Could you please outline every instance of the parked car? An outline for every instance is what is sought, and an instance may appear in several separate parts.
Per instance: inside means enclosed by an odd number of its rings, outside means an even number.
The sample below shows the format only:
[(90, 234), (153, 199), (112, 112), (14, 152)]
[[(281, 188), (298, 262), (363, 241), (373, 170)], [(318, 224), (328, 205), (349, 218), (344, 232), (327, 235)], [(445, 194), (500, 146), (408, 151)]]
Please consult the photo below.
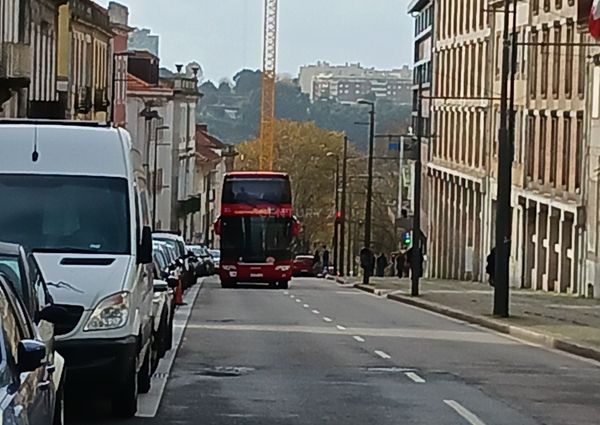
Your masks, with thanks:
[(220, 266), (220, 250), (215, 249), (211, 249), (210, 251), (209, 249), (209, 254), (211, 255), (212, 261), (215, 269), (215, 273), (216, 273)]
[(152, 240), (146, 184), (142, 156), (133, 146), (129, 133), (123, 129), (97, 123), (22, 120), (0, 122), (0, 199), (11, 199), (0, 210), (0, 239), (22, 244), (32, 251), (45, 278), (54, 284), (48, 288), (56, 303), (67, 310), (67, 319), (56, 325), (56, 348), (66, 359), (68, 383), (86, 390), (103, 390), (111, 397), (114, 413), (123, 417), (132, 417), (137, 409), (138, 393), (148, 391), (151, 384), (150, 361), (152, 334)]
[(215, 267), (211, 256), (208, 249), (201, 245), (191, 245), (187, 247), (194, 255), (198, 260), (197, 267), (196, 271), (199, 276), (209, 276), (215, 273)]
[(46, 356), (44, 361), (47, 366), (48, 374), (47, 378), (52, 381), (52, 385), (55, 395), (54, 416), (57, 424), (63, 424), (64, 408), (65, 362), (63, 357), (54, 351), (54, 324), (64, 320), (67, 312), (63, 309), (54, 305), (46, 283), (33, 256), (29, 254), (19, 245), (14, 244), (0, 243), (0, 275), (16, 295), (30, 319), (34, 323), (40, 339), (46, 347)]
[[(173, 291), (178, 282), (173, 273), (169, 268), (163, 253), (159, 251), (155, 251), (154, 256), (154, 263), (155, 267), (154, 278), (153, 323), (154, 321), (154, 349), (156, 353), (156, 358), (161, 358), (172, 348), (173, 342), (173, 325), (176, 306)], [(154, 370), (156, 365), (153, 365)]]
[(160, 241), (165, 243), (175, 250), (177, 259), (182, 261), (182, 282), (185, 290), (196, 283), (196, 276), (195, 271), (191, 264), (184, 240), (177, 232), (158, 231), (153, 234), (153, 240)]
[(5, 424), (24, 425), (34, 424), (39, 425), (64, 425), (64, 407), (62, 386), (57, 388), (53, 377), (55, 365), (49, 359), (49, 353), (23, 303), (16, 294), (13, 287), (4, 274), (0, 274), (0, 350), (2, 357), (0, 364), (0, 422)]
[(298, 255), (294, 258), (293, 265), (293, 276), (297, 277), (300, 276), (314, 276), (314, 257), (311, 255)]

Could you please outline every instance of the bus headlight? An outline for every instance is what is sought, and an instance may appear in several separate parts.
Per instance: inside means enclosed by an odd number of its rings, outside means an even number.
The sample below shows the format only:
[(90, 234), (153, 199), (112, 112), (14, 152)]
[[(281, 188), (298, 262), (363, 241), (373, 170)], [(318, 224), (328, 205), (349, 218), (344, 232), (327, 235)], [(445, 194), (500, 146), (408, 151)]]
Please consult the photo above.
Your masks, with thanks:
[(97, 305), (84, 328), (84, 331), (90, 331), (116, 329), (124, 326), (127, 322), (129, 310), (129, 294), (125, 292), (122, 292), (111, 296), (103, 300)]
[(291, 266), (287, 265), (278, 265), (280, 266), (276, 266), (275, 269), (277, 271), (281, 271), (285, 272), (290, 270)]
[(235, 271), (237, 270), (235, 265), (222, 265), (221, 268), (225, 271)]

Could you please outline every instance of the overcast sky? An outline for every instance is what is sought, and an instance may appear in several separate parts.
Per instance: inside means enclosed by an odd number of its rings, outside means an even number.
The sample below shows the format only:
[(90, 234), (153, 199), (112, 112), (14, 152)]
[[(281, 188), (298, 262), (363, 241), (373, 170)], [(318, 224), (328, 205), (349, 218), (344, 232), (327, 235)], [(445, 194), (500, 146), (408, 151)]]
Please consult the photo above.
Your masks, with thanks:
[[(280, 0), (278, 64), (278, 72), (297, 75), (300, 65), (325, 60), (335, 63), (355, 62), (380, 68), (398, 67), (411, 62), (412, 52), (412, 18), (405, 13), (408, 0)], [(241, 68), (260, 68), (262, 51), (262, 14), (264, 0), (119, 0), (130, 8), (130, 25), (149, 28), (161, 38), (160, 49), (161, 64), (170, 68), (176, 63), (186, 63), (195, 59), (203, 66), (205, 77), (217, 81), (225, 77), (230, 78)], [(107, 6), (109, 0), (97, 0), (102, 6)]]

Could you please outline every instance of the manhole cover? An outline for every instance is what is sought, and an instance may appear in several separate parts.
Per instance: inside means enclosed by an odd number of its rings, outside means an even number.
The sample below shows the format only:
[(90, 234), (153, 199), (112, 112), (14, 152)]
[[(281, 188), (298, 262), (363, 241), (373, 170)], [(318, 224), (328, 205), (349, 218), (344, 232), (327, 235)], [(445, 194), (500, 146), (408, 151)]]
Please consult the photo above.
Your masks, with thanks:
[(213, 368), (206, 368), (199, 371), (195, 373), (195, 375), (215, 377), (236, 377), (248, 374), (256, 369), (252, 368), (244, 367), (215, 367)]

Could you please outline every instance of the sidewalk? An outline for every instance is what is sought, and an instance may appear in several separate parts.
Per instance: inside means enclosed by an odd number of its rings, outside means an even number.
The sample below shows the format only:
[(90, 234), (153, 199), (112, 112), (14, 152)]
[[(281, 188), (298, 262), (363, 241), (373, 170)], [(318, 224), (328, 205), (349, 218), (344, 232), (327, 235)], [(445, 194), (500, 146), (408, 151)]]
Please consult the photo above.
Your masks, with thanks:
[(338, 283), (353, 284), (360, 289), (398, 301), (410, 304), (524, 339), (547, 346), (600, 361), (600, 300), (511, 288), (510, 312), (511, 316), (508, 320), (491, 316), (493, 298), (492, 288), (487, 284), (468, 282), (421, 279), (420, 298), (410, 297), (410, 280), (395, 278), (371, 278), (371, 285), (365, 286), (361, 284), (361, 278), (349, 278), (343, 279), (337, 278)]

